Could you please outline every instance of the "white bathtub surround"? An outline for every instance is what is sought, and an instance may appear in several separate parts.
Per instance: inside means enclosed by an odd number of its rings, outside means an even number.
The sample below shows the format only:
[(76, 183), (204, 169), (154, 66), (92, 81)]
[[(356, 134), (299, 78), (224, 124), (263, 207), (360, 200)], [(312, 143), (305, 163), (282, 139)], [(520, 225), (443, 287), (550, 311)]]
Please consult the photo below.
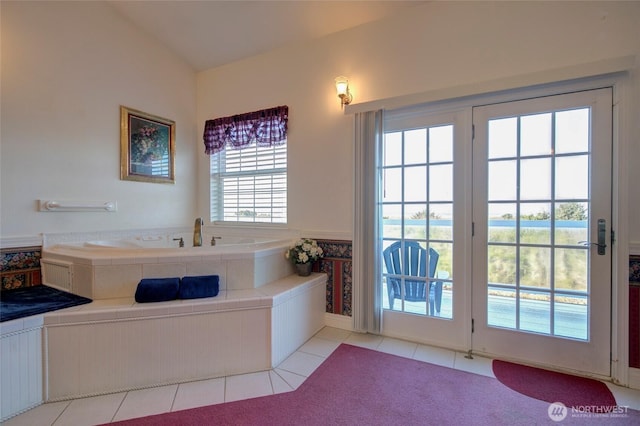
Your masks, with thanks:
[(41, 404), (43, 400), (43, 360), (42, 341), (43, 315), (37, 315), (26, 318), (13, 320), (0, 323), (0, 422), (19, 413)]
[(312, 274), (309, 278), (291, 275), (253, 289), (224, 290), (215, 298), (184, 300), (144, 304), (137, 304), (130, 298), (103, 300), (45, 315), (46, 367), (47, 386), (45, 400), (52, 401), (252, 372), (268, 370), (276, 366), (324, 326), (326, 274)]
[[(47, 233), (42, 235), (42, 244), (44, 248), (49, 248), (55, 245), (64, 244), (77, 245), (81, 243), (94, 241), (136, 241), (136, 245), (153, 246), (165, 246), (156, 243), (161, 240), (172, 247), (178, 247), (179, 242), (172, 239), (182, 237), (186, 248), (192, 246), (194, 226), (188, 226), (177, 227), (118, 230), (82, 232)], [(299, 231), (286, 229), (256, 228), (249, 229), (238, 226), (230, 226), (206, 225), (202, 227), (203, 245), (210, 245), (212, 237), (221, 237), (215, 239), (216, 244), (236, 243), (242, 240), (266, 241), (271, 240), (286, 240), (291, 241), (298, 238)]]
[[(244, 237), (236, 235), (222, 236), (214, 246), (190, 247), (189, 233), (183, 228), (161, 230), (104, 232), (75, 234), (45, 235), (41, 262), (43, 274), (43, 283), (95, 300), (132, 297), (141, 278), (157, 278), (180, 277), (190, 275), (220, 275), (220, 290), (239, 290), (256, 288), (294, 273), (292, 267), (284, 257), (284, 252), (290, 243), (290, 239), (280, 239), (273, 237)], [(214, 235), (209, 231), (205, 231), (205, 242)], [(180, 237), (185, 241), (185, 247), (178, 247)]]
[[(278, 239), (263, 233), (257, 239), (237, 233), (216, 240), (217, 246), (189, 247), (191, 229), (176, 228), (159, 230), (53, 234), (43, 235), (43, 283), (94, 299), (92, 303), (1, 324), (0, 365), (2, 377), (0, 421), (47, 401), (53, 401), (267, 370), (276, 366), (325, 325), (326, 274), (313, 274), (309, 277), (297, 277), (283, 253), (294, 238)], [(217, 297), (211, 298), (138, 304), (133, 299), (139, 279), (212, 274), (220, 275), (220, 292)], [(161, 243), (178, 244), (176, 237), (184, 238), (185, 248), (160, 248)], [(205, 230), (205, 242), (212, 237), (208, 226)]]

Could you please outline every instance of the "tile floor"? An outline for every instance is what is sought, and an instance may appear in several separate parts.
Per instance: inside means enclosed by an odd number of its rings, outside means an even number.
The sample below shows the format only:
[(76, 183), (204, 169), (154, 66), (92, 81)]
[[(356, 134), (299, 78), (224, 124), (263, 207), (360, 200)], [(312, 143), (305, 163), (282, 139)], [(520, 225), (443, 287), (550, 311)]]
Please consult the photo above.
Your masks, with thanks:
[[(462, 353), (390, 338), (356, 333), (326, 326), (274, 370), (153, 388), (44, 404), (4, 422), (3, 426), (61, 426), (65, 425), (76, 426), (93, 425), (173, 411), (290, 391), (295, 389), (343, 342), (401, 356), (492, 377), (491, 359), (475, 356), (473, 360), (467, 359)], [(619, 405), (640, 410), (640, 391), (628, 389), (608, 384)]]

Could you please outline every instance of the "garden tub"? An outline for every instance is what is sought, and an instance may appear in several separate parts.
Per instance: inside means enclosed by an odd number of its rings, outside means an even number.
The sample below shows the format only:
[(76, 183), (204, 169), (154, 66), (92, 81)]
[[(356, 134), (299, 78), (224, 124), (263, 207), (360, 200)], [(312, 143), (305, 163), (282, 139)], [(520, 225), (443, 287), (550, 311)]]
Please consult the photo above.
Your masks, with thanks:
[(144, 278), (164, 278), (197, 275), (220, 275), (220, 290), (236, 290), (256, 288), (293, 273), (292, 267), (283, 256), (291, 240), (268, 237), (218, 236), (203, 233), (203, 245), (193, 247), (193, 233), (183, 230), (157, 230), (141, 232), (74, 234), (45, 236), (41, 261), (44, 283), (94, 300), (132, 297), (140, 280)]

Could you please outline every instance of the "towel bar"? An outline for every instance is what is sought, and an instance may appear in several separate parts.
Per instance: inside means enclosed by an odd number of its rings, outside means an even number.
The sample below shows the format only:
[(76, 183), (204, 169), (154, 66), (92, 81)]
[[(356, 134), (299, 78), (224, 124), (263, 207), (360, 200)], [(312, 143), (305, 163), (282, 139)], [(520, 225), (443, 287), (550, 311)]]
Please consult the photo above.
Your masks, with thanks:
[(114, 201), (108, 201), (104, 202), (98, 201), (84, 201), (86, 202), (69, 201), (39, 200), (39, 211), (47, 212), (62, 211), (68, 212), (73, 211), (82, 211), (86, 212), (93, 211), (98, 211), (115, 212), (117, 209), (117, 203)]

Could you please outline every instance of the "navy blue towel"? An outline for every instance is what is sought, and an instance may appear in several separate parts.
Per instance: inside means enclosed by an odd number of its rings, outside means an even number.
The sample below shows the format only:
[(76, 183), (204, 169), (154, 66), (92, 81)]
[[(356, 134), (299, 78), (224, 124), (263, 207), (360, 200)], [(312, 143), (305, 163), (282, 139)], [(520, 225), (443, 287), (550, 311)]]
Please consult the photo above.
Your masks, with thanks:
[(209, 275), (207, 276), (188, 276), (182, 278), (179, 290), (178, 298), (183, 299), (190, 299), (211, 297), (215, 297), (219, 291), (219, 275)]
[(140, 303), (157, 302), (167, 301), (176, 299), (177, 297), (180, 284), (180, 278), (158, 278), (142, 279), (139, 283), (136, 290), (135, 297), (136, 302)]

